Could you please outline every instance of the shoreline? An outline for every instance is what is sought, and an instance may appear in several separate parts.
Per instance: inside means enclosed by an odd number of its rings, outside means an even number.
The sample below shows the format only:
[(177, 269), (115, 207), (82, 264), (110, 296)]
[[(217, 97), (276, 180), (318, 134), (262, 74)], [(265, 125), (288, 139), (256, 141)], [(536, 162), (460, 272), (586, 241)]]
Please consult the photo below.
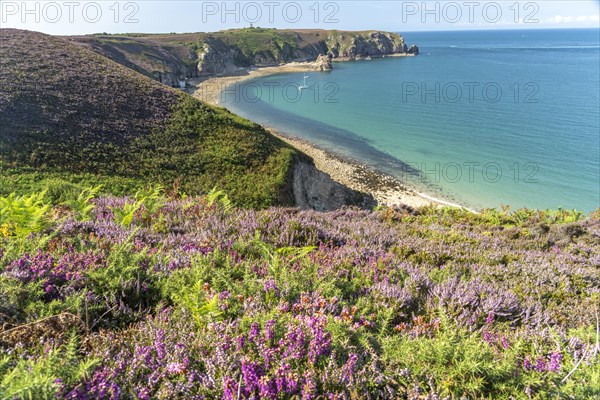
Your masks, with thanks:
[(192, 78), (186, 81), (194, 87), (184, 90), (189, 94), (203, 101), (216, 106), (221, 106), (220, 96), (223, 91), (228, 87), (237, 83), (251, 79), (283, 73), (302, 72), (307, 72), (314, 71), (315, 62), (293, 62), (282, 65), (265, 67), (257, 67), (250, 69), (245, 68), (209, 76), (197, 78)]
[(288, 136), (272, 128), (264, 126), (270, 133), (312, 158), (317, 169), (328, 174), (333, 180), (355, 190), (371, 194), (377, 201), (379, 205), (390, 206), (406, 206), (417, 208), (429, 205), (447, 206), (466, 209), (472, 212), (476, 212), (460, 205), (436, 198), (418, 191), (395, 178), (357, 161), (343, 157), (316, 146), (304, 139)]
[[(447, 206), (464, 209), (476, 213), (476, 211), (461, 205), (440, 199), (418, 191), (395, 178), (357, 161), (345, 158), (314, 145), (306, 140), (288, 135), (269, 127), (264, 126), (270, 133), (312, 158), (317, 169), (327, 174), (334, 180), (352, 189), (370, 194), (376, 199), (379, 205), (390, 206), (406, 206), (417, 208), (430, 205)], [(314, 71), (315, 62), (293, 62), (284, 65), (238, 70), (223, 74), (191, 79), (187, 82), (194, 86), (185, 90), (190, 94), (198, 99), (213, 105), (221, 107), (221, 94), (228, 87), (240, 82), (255, 78), (284, 73)]]

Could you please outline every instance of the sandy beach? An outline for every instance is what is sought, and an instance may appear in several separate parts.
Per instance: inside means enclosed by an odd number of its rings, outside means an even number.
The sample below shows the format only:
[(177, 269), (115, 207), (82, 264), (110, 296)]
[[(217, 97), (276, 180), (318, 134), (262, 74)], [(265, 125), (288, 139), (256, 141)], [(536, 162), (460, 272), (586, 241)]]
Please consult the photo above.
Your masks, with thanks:
[(222, 105), (221, 92), (233, 84), (250, 79), (281, 73), (314, 71), (315, 62), (292, 62), (284, 65), (240, 70), (230, 72), (226, 74), (200, 78), (189, 79), (187, 83), (193, 87), (186, 90), (186, 91), (201, 100), (214, 105)]
[[(410, 188), (395, 178), (354, 161), (346, 159), (315, 146), (302, 139), (294, 138), (266, 127), (272, 134), (311, 157), (318, 169), (330, 175), (332, 179), (352, 189), (372, 194), (380, 205), (391, 206), (398, 206), (405, 205), (415, 208), (432, 204), (458, 207), (462, 206), (438, 199)], [(310, 71), (314, 71), (314, 63), (293, 62), (285, 65), (235, 71), (224, 75), (192, 79), (187, 82), (193, 87), (186, 90), (195, 97), (213, 105), (222, 106), (222, 92), (229, 86), (249, 79), (282, 73)]]

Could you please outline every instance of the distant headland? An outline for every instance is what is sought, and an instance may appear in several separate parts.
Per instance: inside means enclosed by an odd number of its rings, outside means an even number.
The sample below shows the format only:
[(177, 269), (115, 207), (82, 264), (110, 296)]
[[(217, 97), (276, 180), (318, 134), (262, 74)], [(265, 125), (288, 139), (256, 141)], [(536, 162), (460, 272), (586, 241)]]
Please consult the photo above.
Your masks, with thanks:
[(245, 28), (208, 33), (168, 34), (129, 34), (117, 35), (101, 34), (69, 37), (73, 42), (86, 46), (96, 52), (147, 76), (173, 87), (184, 85), (186, 79), (227, 74), (246, 68), (275, 66), (293, 62), (315, 62), (314, 69), (324, 71), (332, 69), (331, 61), (357, 60), (390, 56), (409, 56), (418, 55), (420, 49), (415, 45), (408, 46), (400, 34), (375, 30), (361, 31), (315, 30), (304, 29), (294, 30), (283, 30), (259, 28)]

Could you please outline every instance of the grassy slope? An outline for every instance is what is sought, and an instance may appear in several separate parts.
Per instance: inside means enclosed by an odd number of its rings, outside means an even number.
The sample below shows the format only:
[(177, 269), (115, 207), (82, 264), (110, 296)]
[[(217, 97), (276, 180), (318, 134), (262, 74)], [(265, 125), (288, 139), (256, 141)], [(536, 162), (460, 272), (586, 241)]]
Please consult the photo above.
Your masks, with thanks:
[(113, 193), (128, 193), (150, 181), (171, 185), (177, 180), (185, 192), (192, 193), (205, 192), (216, 185), (228, 192), (235, 202), (244, 206), (263, 207), (284, 200), (282, 194), (294, 152), (259, 126), (221, 109), (214, 108), (156, 82), (65, 39), (27, 31), (3, 29), (0, 33), (0, 142), (1, 194), (43, 187), (45, 179), (56, 178), (89, 184), (103, 181)]

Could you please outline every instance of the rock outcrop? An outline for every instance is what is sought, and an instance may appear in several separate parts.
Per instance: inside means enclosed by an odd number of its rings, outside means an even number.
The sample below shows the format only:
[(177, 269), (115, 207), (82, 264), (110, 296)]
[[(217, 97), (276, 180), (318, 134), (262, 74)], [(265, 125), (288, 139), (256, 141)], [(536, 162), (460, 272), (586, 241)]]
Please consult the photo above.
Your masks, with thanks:
[(363, 208), (370, 209), (377, 204), (376, 200), (370, 195), (353, 190), (335, 181), (327, 174), (317, 169), (313, 163), (307, 160), (297, 160), (294, 166), (291, 184), (292, 188), (293, 198), (295, 205), (303, 209), (313, 209), (319, 211), (329, 211), (338, 209), (345, 206), (351, 205)]
[(197, 71), (199, 75), (212, 75), (229, 72), (239, 68), (235, 60), (240, 58), (240, 52), (238, 49), (226, 46), (222, 43), (211, 40), (206, 41), (204, 44), (204, 48), (198, 55)]
[(358, 35), (353, 37), (351, 46), (344, 51), (338, 51), (337, 57), (353, 60), (358, 58), (373, 57), (382, 57), (380, 56), (402, 53), (406, 53), (406, 46), (402, 38), (398, 39), (394, 38), (391, 34), (387, 34), (380, 32), (374, 32), (369, 35)]
[(332, 56), (329, 54), (325, 55), (319, 55), (316, 60), (314, 70), (317, 71), (323, 72), (324, 71), (330, 71), (333, 69), (332, 62)]
[(419, 54), (419, 50), (417, 46), (413, 44), (408, 50), (407, 52), (408, 54), (417, 55)]

